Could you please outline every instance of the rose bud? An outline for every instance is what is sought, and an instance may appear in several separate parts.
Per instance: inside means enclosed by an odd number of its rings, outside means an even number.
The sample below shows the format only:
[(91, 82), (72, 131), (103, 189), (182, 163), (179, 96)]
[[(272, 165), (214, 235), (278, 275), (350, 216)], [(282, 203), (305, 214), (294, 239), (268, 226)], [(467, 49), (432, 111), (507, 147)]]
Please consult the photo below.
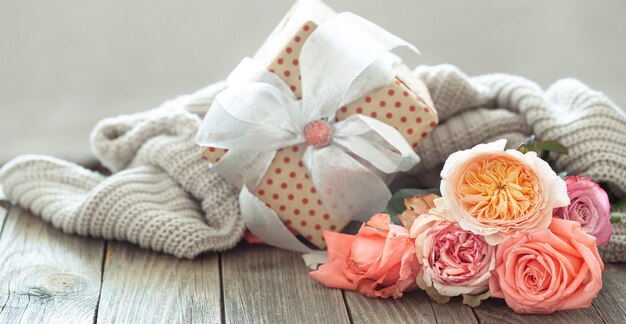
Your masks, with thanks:
[(567, 187), (567, 191), (571, 202), (569, 206), (559, 208), (555, 210), (554, 217), (579, 222), (583, 230), (596, 238), (596, 243), (599, 247), (608, 243), (613, 232), (613, 228), (610, 222), (610, 205), (607, 193), (596, 183), (589, 178), (576, 176), (570, 176), (565, 179)]

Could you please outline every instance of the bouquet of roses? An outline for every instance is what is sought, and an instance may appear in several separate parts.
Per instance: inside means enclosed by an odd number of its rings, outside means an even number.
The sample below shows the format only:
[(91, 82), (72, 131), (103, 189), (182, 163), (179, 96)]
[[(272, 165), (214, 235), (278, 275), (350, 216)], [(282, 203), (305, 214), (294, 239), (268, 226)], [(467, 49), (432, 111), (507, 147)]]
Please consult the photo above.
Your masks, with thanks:
[(549, 313), (559, 310), (589, 307), (602, 286), (601, 273), (605, 267), (596, 247), (607, 243), (612, 233), (609, 217), (610, 208), (607, 193), (589, 179), (575, 176), (563, 179), (535, 152), (523, 147), (518, 150), (505, 150), (506, 141), (501, 140), (449, 155), (441, 173), (440, 195), (424, 194), (404, 198), (405, 211), (396, 216), (388, 213), (375, 215), (354, 235), (329, 232), (323, 233), (328, 249), (328, 262), (309, 274), (328, 287), (357, 291), (369, 297), (399, 298), (407, 291), (422, 289), (435, 301), (445, 304), (454, 296), (463, 296), (464, 303), (475, 307), (488, 297), (504, 298), (509, 307), (519, 313)]

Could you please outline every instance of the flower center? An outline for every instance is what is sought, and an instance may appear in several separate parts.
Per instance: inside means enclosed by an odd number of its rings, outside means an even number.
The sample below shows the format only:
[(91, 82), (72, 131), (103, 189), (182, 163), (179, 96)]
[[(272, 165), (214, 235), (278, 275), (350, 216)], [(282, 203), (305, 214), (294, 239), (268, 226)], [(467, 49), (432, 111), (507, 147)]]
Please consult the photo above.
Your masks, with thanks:
[(305, 128), (305, 139), (306, 143), (315, 147), (315, 148), (319, 148), (324, 147), (330, 144), (333, 135), (333, 131), (329, 123), (323, 120), (318, 120), (309, 123)]
[(541, 191), (539, 179), (531, 169), (518, 160), (504, 156), (495, 156), (491, 155), (477, 160), (466, 167), (462, 174), (457, 193), (462, 205), (467, 212), (478, 220), (497, 221), (519, 220), (530, 214), (538, 207), (541, 196)]
[(429, 257), (429, 262), (431, 267), (434, 271), (437, 278), (443, 282), (451, 282), (467, 280), (483, 273), (488, 265), (488, 259), (491, 255), (491, 247), (485, 242), (483, 238), (468, 231), (463, 230), (455, 224), (435, 226), (430, 232), (434, 239), (434, 245), (433, 252)]
[(551, 278), (549, 273), (542, 264), (535, 259), (531, 259), (528, 263), (521, 265), (517, 265), (524, 269), (522, 275), (522, 281), (524, 285), (522, 285), (519, 287), (527, 292), (534, 293), (542, 291), (548, 288)]

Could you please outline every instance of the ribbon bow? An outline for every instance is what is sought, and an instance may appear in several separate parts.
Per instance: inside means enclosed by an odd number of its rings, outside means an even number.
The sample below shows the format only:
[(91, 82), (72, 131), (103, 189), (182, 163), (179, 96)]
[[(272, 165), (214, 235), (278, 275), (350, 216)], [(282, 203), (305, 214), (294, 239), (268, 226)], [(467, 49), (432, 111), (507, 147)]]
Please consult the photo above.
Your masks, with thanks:
[(330, 18), (315, 29), (303, 45), (299, 59), (301, 77), (302, 99), (298, 100), (288, 86), (279, 78), (249, 58), (244, 59), (227, 78), (228, 88), (217, 95), (198, 132), (196, 140), (200, 145), (229, 149), (228, 153), (211, 168), (242, 189), (240, 197), (242, 215), (249, 230), (269, 244), (306, 253), (312, 251), (294, 238), (283, 225), (276, 214), (250, 193), (255, 191), (271, 163), (278, 149), (304, 143), (308, 144), (303, 157), (303, 162), (330, 217), (345, 220), (357, 219), (363, 220), (384, 209), (391, 195), (387, 186), (377, 173), (391, 173), (410, 170), (420, 159), (396, 128), (359, 113), (339, 122), (333, 122), (337, 109), (392, 81), (394, 75), (392, 67), (399, 59), (389, 51), (401, 45), (418, 52), (413, 46), (366, 20), (351, 13), (341, 13)]

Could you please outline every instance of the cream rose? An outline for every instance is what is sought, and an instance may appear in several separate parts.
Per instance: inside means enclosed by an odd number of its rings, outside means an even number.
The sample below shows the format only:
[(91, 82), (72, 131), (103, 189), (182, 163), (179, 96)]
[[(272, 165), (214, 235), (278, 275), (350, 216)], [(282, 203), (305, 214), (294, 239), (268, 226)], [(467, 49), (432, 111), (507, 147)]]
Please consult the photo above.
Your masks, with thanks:
[(483, 236), (489, 244), (495, 245), (519, 230), (546, 228), (551, 224), (553, 209), (569, 205), (569, 200), (565, 182), (552, 170), (548, 164), (537, 156), (535, 152), (522, 153), (516, 150), (505, 150), (506, 140), (500, 140), (492, 143), (478, 145), (471, 149), (453, 153), (446, 161), (441, 174), (441, 190), (444, 207), (451, 218), (459, 223), (461, 228)]

